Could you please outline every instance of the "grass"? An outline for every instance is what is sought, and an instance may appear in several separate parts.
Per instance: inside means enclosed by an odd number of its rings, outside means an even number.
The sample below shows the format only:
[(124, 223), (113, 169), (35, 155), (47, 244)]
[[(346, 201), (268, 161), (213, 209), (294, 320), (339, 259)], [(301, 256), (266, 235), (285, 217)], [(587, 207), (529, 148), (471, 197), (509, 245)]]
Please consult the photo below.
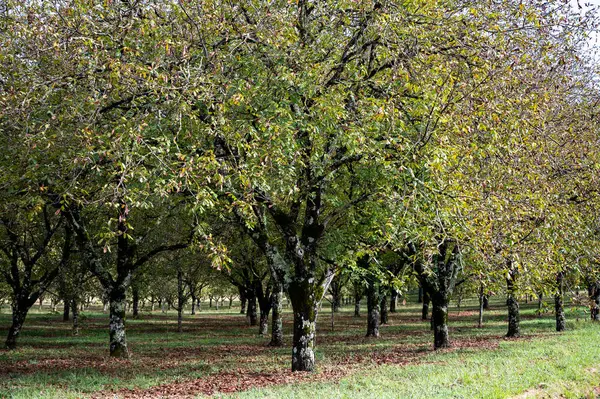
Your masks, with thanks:
[[(99, 312), (85, 314), (80, 337), (70, 337), (70, 324), (61, 322), (61, 315), (36, 311), (29, 316), (16, 351), (0, 351), (0, 398), (68, 398), (98, 396), (158, 397), (180, 394), (200, 396), (211, 393), (223, 398), (475, 398), (548, 397), (583, 398), (600, 396), (600, 362), (600, 326), (583, 319), (579, 309), (569, 310), (568, 332), (561, 334), (555, 333), (553, 315), (535, 316), (534, 306), (522, 305), (522, 339), (505, 341), (505, 310), (499, 299), (486, 314), (484, 329), (476, 328), (475, 302), (467, 302), (460, 314), (453, 308), (450, 312), (451, 337), (454, 349), (438, 352), (431, 351), (431, 334), (426, 323), (419, 320), (420, 309), (416, 303), (399, 307), (399, 312), (391, 315), (389, 324), (382, 327), (380, 340), (365, 339), (366, 320), (354, 318), (349, 307), (336, 314), (333, 332), (329, 313), (324, 311), (320, 314), (317, 348), (318, 373), (300, 376), (289, 372), (290, 352), (289, 347), (276, 349), (267, 347), (268, 337), (256, 336), (257, 327), (247, 327), (243, 316), (232, 310), (204, 311), (199, 315), (186, 317), (183, 334), (176, 333), (176, 314), (143, 314), (139, 320), (128, 319), (127, 326), (132, 359), (116, 361), (107, 357), (107, 316)], [(0, 333), (6, 334), (11, 316), (3, 312), (0, 316)], [(291, 314), (285, 313), (285, 332), (291, 331)]]

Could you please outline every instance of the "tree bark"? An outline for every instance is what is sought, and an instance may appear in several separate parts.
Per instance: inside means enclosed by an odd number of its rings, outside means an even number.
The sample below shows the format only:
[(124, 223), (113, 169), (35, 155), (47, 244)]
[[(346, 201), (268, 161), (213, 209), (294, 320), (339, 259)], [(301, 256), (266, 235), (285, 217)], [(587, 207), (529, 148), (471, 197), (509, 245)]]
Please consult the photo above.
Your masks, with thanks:
[(429, 309), (429, 305), (431, 300), (431, 296), (429, 292), (428, 291), (423, 289), (422, 306), (422, 320), (424, 321), (428, 319)]
[(250, 326), (257, 326), (258, 324), (257, 307), (257, 300), (255, 295), (253, 294), (251, 295), (247, 293), (247, 314), (246, 312), (247, 324)]
[(79, 318), (79, 312), (77, 302), (74, 298), (71, 302), (72, 316), (73, 314), (72, 335), (74, 336), (78, 336), (79, 334), (79, 326), (78, 322)]
[(244, 294), (242, 289), (240, 289), (240, 314), (245, 314), (246, 312), (247, 299), (246, 298)]
[(422, 286), (419, 286), (418, 293), (418, 303), (423, 303), (424, 297), (424, 291)]
[(126, 339), (125, 320), (126, 291), (126, 287), (115, 287), (110, 291), (109, 308), (109, 315), (110, 319), (109, 324), (110, 356), (120, 358), (129, 358), (129, 353)]
[(290, 283), (289, 292), (294, 314), (293, 331), (292, 371), (313, 371), (315, 366), (314, 343), (316, 331), (317, 302), (315, 288), (314, 284), (310, 283), (308, 277), (297, 277)]
[(450, 346), (449, 342), (448, 321), (448, 305), (449, 299), (447, 290), (441, 290), (431, 295), (432, 303), (432, 318), (434, 334), (434, 349), (448, 348)]
[(483, 308), (484, 310), (488, 310), (490, 309), (489, 302), (489, 295), (483, 295)]
[(183, 311), (185, 299), (184, 296), (184, 290), (183, 273), (179, 268), (177, 272), (178, 300), (177, 304), (178, 320), (178, 328), (177, 330), (180, 334), (182, 331), (182, 327)]
[(600, 282), (590, 283), (588, 287), (588, 292), (590, 300), (590, 313), (592, 321), (600, 321)]
[(379, 287), (379, 283), (375, 281), (369, 281), (367, 289), (367, 306), (368, 310), (367, 323), (367, 330), (366, 337), (379, 337), (380, 315), (380, 307), (381, 301)]
[(355, 281), (353, 285), (354, 289), (354, 317), (360, 317), (360, 302), (364, 294), (363, 290), (360, 284), (360, 282), (356, 281)]
[(557, 273), (556, 281), (557, 283), (557, 290), (555, 296), (555, 305), (556, 327), (556, 331), (561, 332), (565, 331), (566, 327), (566, 319), (563, 304), (563, 286), (564, 274), (562, 271)]
[(510, 277), (506, 279), (507, 285), (507, 291), (508, 295), (507, 299), (508, 315), (508, 331), (506, 335), (508, 337), (520, 337), (520, 323), (519, 306), (518, 301), (515, 295), (514, 279), (517, 273), (509, 272)]
[(132, 317), (135, 318), (139, 317), (139, 300), (140, 302), (139, 293), (139, 287), (135, 283), (132, 287)]
[(388, 324), (388, 310), (387, 295), (383, 294), (381, 295), (380, 314), (380, 324)]
[(64, 304), (63, 309), (63, 322), (66, 322), (70, 320), (70, 307), (69, 300), (65, 298), (66, 299), (63, 299)]
[(197, 299), (195, 295), (191, 295), (191, 315), (195, 315), (196, 313), (196, 305)]
[(268, 334), (268, 320), (269, 314), (268, 310), (265, 310), (261, 309), (260, 312), (259, 333), (259, 335), (263, 336)]
[(283, 334), (282, 311), (282, 300), (283, 292), (280, 286), (276, 286), (273, 288), (272, 303), (272, 325), (271, 340), (269, 346), (275, 347), (279, 347), (283, 346)]
[(396, 289), (392, 289), (391, 292), (390, 304), (390, 308), (389, 309), (390, 313), (395, 313), (397, 312), (396, 308), (397, 306), (398, 296), (398, 292)]
[(9, 329), (8, 335), (5, 344), (5, 349), (12, 350), (16, 349), (16, 345), (17, 339), (20, 333), (30, 307), (22, 300), (13, 304), (12, 315), (12, 323)]
[(482, 285), (479, 292), (479, 311), (478, 324), (478, 328), (482, 328), (483, 326), (483, 317), (485, 306), (485, 297), (483, 285)]

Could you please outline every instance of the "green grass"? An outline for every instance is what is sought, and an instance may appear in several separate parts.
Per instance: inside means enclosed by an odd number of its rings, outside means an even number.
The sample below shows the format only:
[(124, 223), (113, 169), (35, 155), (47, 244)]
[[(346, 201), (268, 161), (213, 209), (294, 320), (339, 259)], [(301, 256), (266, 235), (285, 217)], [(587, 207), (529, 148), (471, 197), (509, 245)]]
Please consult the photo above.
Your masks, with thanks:
[[(526, 392), (532, 397), (560, 397), (573, 398), (594, 397), (593, 390), (600, 385), (600, 326), (580, 318), (580, 309), (569, 311), (569, 331), (563, 334), (555, 334), (553, 315), (535, 316), (533, 304), (522, 306), (522, 330), (525, 336), (518, 340), (505, 340), (505, 310), (499, 299), (487, 314), (485, 328), (476, 328), (475, 302), (467, 302), (460, 315), (452, 308), (450, 314), (451, 336), (455, 349), (439, 352), (431, 351), (431, 334), (426, 323), (419, 321), (419, 305), (400, 306), (398, 313), (391, 315), (390, 324), (382, 327), (380, 340), (364, 339), (366, 319), (353, 319), (350, 306), (335, 316), (335, 329), (331, 331), (330, 313), (324, 310), (320, 315), (317, 348), (318, 372), (305, 379), (289, 374), (290, 352), (289, 347), (276, 349), (266, 347), (269, 338), (256, 336), (257, 327), (245, 327), (245, 318), (233, 310), (203, 311), (199, 316), (186, 316), (183, 334), (176, 333), (176, 314), (143, 314), (140, 320), (127, 320), (128, 338), (133, 357), (128, 361), (114, 361), (107, 357), (107, 316), (101, 313), (86, 313), (80, 337), (70, 337), (70, 323), (63, 323), (59, 314), (34, 312), (28, 318), (16, 351), (0, 351), (0, 398), (60, 398), (83, 397), (125, 389), (147, 389), (166, 384), (200, 396), (203, 391), (196, 382), (210, 381), (217, 383), (217, 391), (232, 381), (245, 389), (252, 388), (253, 381), (268, 378), (267, 386), (229, 395), (216, 393), (218, 397), (265, 398), (511, 398)], [(5, 334), (11, 317), (5, 311), (0, 316), (0, 333)], [(284, 315), (286, 332), (291, 331), (291, 314)], [(144, 396), (159, 395), (163, 388), (140, 393)]]

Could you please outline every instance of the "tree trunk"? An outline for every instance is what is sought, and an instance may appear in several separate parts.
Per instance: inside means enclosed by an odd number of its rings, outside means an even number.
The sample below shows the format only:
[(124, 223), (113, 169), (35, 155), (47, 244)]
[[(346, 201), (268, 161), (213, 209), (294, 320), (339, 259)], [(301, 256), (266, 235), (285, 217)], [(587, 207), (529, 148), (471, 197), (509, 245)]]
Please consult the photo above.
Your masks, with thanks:
[(16, 349), (16, 345), (17, 339), (20, 333), (28, 312), (29, 308), (24, 301), (19, 301), (13, 304), (12, 317), (12, 323), (9, 329), (8, 335), (5, 344), (5, 349), (12, 350)]
[(490, 309), (489, 302), (489, 295), (483, 295), (483, 308), (484, 310), (488, 310)]
[(184, 296), (183, 273), (180, 269), (177, 273), (178, 291), (178, 301), (177, 305), (178, 319), (178, 326), (177, 330), (180, 334), (182, 331), (182, 323), (184, 303), (185, 299)]
[(388, 324), (388, 310), (387, 295), (383, 294), (381, 295), (380, 312), (380, 324)]
[(259, 334), (259, 335), (263, 336), (268, 334), (268, 325), (269, 309), (265, 310), (261, 309), (260, 312)]
[(354, 303), (354, 317), (360, 317), (360, 302), (361, 298), (359, 296), (355, 296)]
[(339, 313), (340, 305), (340, 297), (337, 295), (333, 295), (332, 298), (333, 304), (332, 302), (333, 307), (333, 311), (337, 313), (338, 311)]
[(431, 300), (431, 296), (429, 292), (425, 290), (423, 290), (422, 304), (422, 320), (424, 320), (424, 321), (428, 319), (429, 309), (429, 305)]
[(556, 282), (557, 280), (557, 290), (555, 296), (555, 305), (556, 327), (556, 331), (559, 332), (565, 331), (566, 327), (566, 321), (564, 309), (563, 304), (563, 286), (564, 274), (561, 270), (561, 272), (557, 273)]
[(240, 297), (240, 314), (245, 314), (246, 312), (246, 308), (247, 302), (245, 297)]
[(191, 295), (191, 315), (195, 315), (196, 313), (196, 305), (197, 299), (195, 295)]
[(450, 346), (449, 342), (448, 321), (448, 294), (445, 290), (441, 290), (431, 295), (432, 305), (432, 318), (434, 334), (434, 349), (448, 348)]
[(126, 291), (126, 287), (115, 287), (110, 291), (109, 308), (109, 312), (110, 320), (109, 325), (110, 357), (129, 358), (129, 353), (126, 340), (125, 319)]
[(367, 288), (367, 306), (368, 310), (367, 325), (367, 330), (366, 337), (379, 337), (380, 311), (380, 306), (381, 302), (378, 282), (370, 281)]
[(201, 307), (201, 300), (199, 297), (197, 300), (197, 311), (200, 312), (201, 312), (202, 308)]
[(596, 282), (589, 285), (588, 289), (588, 293), (590, 298), (590, 310), (591, 320), (596, 321), (600, 321), (600, 282)]
[(314, 343), (316, 332), (317, 302), (315, 288), (314, 284), (306, 277), (298, 277), (289, 285), (289, 293), (294, 314), (293, 337), (292, 364), (292, 371), (313, 371), (315, 366)]
[(272, 304), (272, 327), (271, 340), (268, 346), (279, 347), (283, 346), (283, 338), (282, 315), (282, 299), (283, 293), (280, 287), (273, 287)]
[(79, 334), (79, 327), (78, 323), (79, 313), (77, 302), (74, 298), (71, 302), (71, 306), (73, 318), (72, 333), (73, 336), (78, 336)]
[(507, 337), (520, 337), (520, 324), (519, 305), (515, 295), (514, 279), (511, 273), (511, 278), (507, 278), (507, 290), (508, 296), (507, 300), (508, 314), (508, 328)]
[(481, 286), (479, 294), (479, 311), (478, 324), (478, 328), (482, 328), (483, 326), (483, 315), (485, 307), (485, 298), (483, 286)]
[(397, 312), (396, 308), (398, 299), (398, 292), (396, 289), (392, 289), (391, 292), (390, 307), (389, 309), (390, 313), (395, 313)]
[(132, 288), (132, 299), (133, 303), (132, 306), (132, 317), (136, 319), (139, 315), (139, 299), (140, 301), (139, 294), (139, 289), (135, 283)]
[(246, 316), (248, 325), (251, 326), (257, 326), (258, 324), (257, 309), (257, 300), (255, 296), (247, 294), (247, 312)]
[(212, 304), (213, 300), (212, 296), (209, 296), (209, 309), (213, 308), (212, 307)]
[(422, 286), (419, 286), (418, 293), (418, 303), (423, 303), (424, 297), (424, 291)]
[(67, 299), (63, 299), (64, 304), (63, 309), (63, 322), (66, 322), (70, 320), (70, 307), (69, 302)]

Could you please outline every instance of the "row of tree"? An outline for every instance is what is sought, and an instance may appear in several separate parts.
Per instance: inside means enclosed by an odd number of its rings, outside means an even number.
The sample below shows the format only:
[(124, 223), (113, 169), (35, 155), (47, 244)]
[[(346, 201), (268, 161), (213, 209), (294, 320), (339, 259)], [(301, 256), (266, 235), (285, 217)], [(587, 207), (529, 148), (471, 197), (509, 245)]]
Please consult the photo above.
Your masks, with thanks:
[(586, 44), (597, 23), (594, 11), (577, 10), (567, 1), (510, 0), (310, 1), (175, 1), (117, 0), (100, 3), (83, 0), (3, 1), (0, 8), (0, 271), (12, 291), (13, 321), (6, 346), (13, 347), (28, 311), (55, 280), (74, 297), (88, 289), (80, 283), (91, 272), (109, 305), (110, 355), (129, 357), (125, 329), (127, 294), (131, 288), (135, 307), (142, 289), (167, 281), (160, 273), (151, 273), (144, 284), (144, 270), (176, 267), (178, 298), (198, 296), (197, 287), (185, 281), (195, 268), (210, 280), (205, 264), (225, 274), (251, 308), (260, 303), (262, 332), (272, 308), (272, 345), (282, 344), (281, 302), (285, 292), (293, 310), (292, 371), (312, 370), (315, 366), (314, 346), (317, 311), (328, 290), (336, 290), (335, 278), (351, 272), (365, 289), (369, 310), (369, 334), (376, 336), (381, 303), (405, 289), (408, 276), (414, 275), (431, 301), (435, 348), (448, 346), (447, 308), (455, 286), (469, 287), (483, 298), (501, 282), (508, 293), (509, 335), (518, 335), (518, 295), (530, 287), (556, 297), (559, 310), (565, 281), (589, 287), (590, 301), (599, 302), (597, 195), (599, 165), (597, 76)]

